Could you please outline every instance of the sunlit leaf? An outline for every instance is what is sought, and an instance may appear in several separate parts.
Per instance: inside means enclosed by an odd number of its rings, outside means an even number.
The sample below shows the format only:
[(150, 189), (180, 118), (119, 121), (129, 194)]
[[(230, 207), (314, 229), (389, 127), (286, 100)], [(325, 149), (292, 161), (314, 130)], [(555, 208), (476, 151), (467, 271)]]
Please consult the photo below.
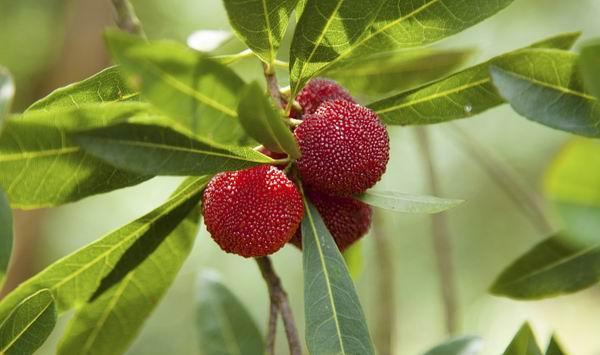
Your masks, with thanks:
[(179, 43), (166, 41), (148, 43), (139, 37), (116, 31), (108, 31), (106, 35), (108, 46), (115, 61), (121, 65), (130, 86), (141, 91), (142, 96), (164, 113), (178, 121), (182, 126), (195, 133), (218, 142), (228, 144), (240, 144), (249, 142), (237, 118), (238, 97), (245, 83), (229, 68)]
[[(368, 106), (375, 111), (385, 123), (395, 125), (430, 124), (443, 122), (472, 116), (505, 103), (503, 99), (496, 91), (489, 74), (490, 65), (500, 62), (508, 66), (512, 61), (519, 58), (519, 50), (493, 58), (483, 63), (456, 73), (450, 76), (418, 88), (374, 102)], [(569, 49), (581, 33), (565, 33), (535, 43), (529, 47), (542, 48), (552, 48)]]
[(465, 201), (456, 199), (444, 199), (432, 196), (422, 195), (414, 195), (402, 193), (395, 191), (368, 191), (354, 197), (374, 207), (386, 209), (398, 212), (409, 213), (436, 213), (444, 211), (457, 206)]
[(466, 336), (448, 340), (448, 341), (433, 348), (425, 353), (424, 355), (474, 355), (479, 354), (483, 346), (483, 341), (480, 337)]
[(349, 247), (343, 251), (342, 255), (352, 278), (356, 280), (359, 278), (364, 268), (364, 264), (363, 245), (362, 240), (358, 240), (353, 244)]
[(230, 24), (239, 38), (265, 62), (271, 64), (275, 61), (278, 49), (285, 34), (291, 14), (295, 8), (297, 0), (224, 0), (224, 4), (228, 14)]
[(593, 137), (600, 137), (600, 104), (597, 98), (584, 89), (577, 67), (577, 55), (571, 52), (549, 49), (532, 49), (521, 51), (517, 56), (511, 56), (509, 63), (495, 62), (490, 69), (494, 84), (500, 93), (510, 104), (515, 111), (521, 115), (534, 121), (550, 127), (581, 135)]
[(196, 316), (196, 327), (198, 335), (200, 352), (205, 355), (247, 355), (264, 354), (264, 348), (263, 337), (255, 322), (240, 300), (224, 285), (220, 282), (214, 273), (205, 272), (200, 276), (198, 286)]
[(534, 335), (529, 325), (530, 324), (525, 323), (520, 329), (511, 342), (503, 354), (504, 355), (542, 355), (542, 353), (538, 346)]
[(589, 44), (582, 48), (579, 60), (579, 65), (585, 86), (590, 92), (600, 99), (600, 41), (596, 40), (595, 42)]
[(217, 173), (228, 170), (240, 170), (261, 164), (272, 163), (272, 159), (250, 148), (228, 147), (200, 138), (192, 137), (168, 127), (155, 125), (124, 123), (92, 130), (79, 132), (74, 135), (74, 139), (86, 152), (107, 162), (114, 166), (141, 174), (148, 175), (163, 175), (198, 176)]
[(250, 136), (263, 145), (272, 152), (284, 152), (296, 159), (300, 157), (300, 151), (295, 138), (288, 125), (285, 124), (283, 115), (280, 109), (275, 107), (271, 100), (265, 96), (264, 91), (257, 82), (253, 82), (243, 91), (238, 109), (238, 113), (240, 122), (248, 134)]
[(2, 190), (0, 188), (0, 289), (2, 289), (6, 276), (12, 251), (13, 239), (13, 228), (12, 211), (8, 199)]
[(550, 341), (546, 350), (545, 355), (566, 355), (566, 352), (564, 352), (555, 335), (552, 335)]
[[(197, 205), (179, 226), (167, 236), (158, 234), (156, 240), (146, 240), (142, 247), (147, 249), (155, 246), (155, 250), (146, 250), (138, 252), (138, 259), (145, 256), (138, 266), (127, 274), (117, 283), (91, 302), (85, 304), (77, 310), (59, 344), (58, 353), (66, 355), (75, 354), (115, 355), (124, 353), (139, 332), (145, 321), (157, 305), (174, 280), (175, 276), (190, 253), (198, 232), (200, 213)], [(180, 187), (179, 192), (192, 186), (196, 188), (207, 184), (208, 178), (188, 178)]]
[(8, 116), (15, 92), (15, 87), (14, 82), (10, 73), (4, 67), (0, 66), (0, 134), (2, 131), (2, 127), (4, 123), (5, 118)]
[(306, 340), (309, 352), (313, 354), (374, 354), (373, 346), (366, 323), (365, 317), (354, 286), (345, 263), (330, 233), (327, 229), (317, 210), (309, 201), (305, 198), (305, 217), (302, 223), (302, 234), (304, 278), (304, 288), (306, 331)]
[(8, 316), (0, 321), (0, 354), (13, 355), (26, 355), (33, 354), (44, 342), (55, 326), (57, 317), (54, 299), (51, 292), (47, 289), (42, 289), (28, 297), (15, 306)]

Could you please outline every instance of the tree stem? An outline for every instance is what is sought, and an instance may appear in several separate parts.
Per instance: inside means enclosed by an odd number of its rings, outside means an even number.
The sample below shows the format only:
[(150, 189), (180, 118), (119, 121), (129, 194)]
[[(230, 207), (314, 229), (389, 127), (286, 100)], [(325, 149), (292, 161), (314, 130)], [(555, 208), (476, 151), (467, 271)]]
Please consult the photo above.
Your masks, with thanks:
[[(274, 270), (271, 261), (268, 257), (258, 257), (256, 260), (262, 275), (267, 285), (271, 302), (275, 303), (282, 317), (291, 355), (302, 355), (302, 349), (294, 319), (288, 299), (287, 294), (283, 288), (280, 279)], [(274, 327), (269, 326), (269, 331), (273, 331)], [(267, 338), (269, 339), (270, 334)]]
[[(451, 252), (451, 246), (446, 213), (439, 213), (431, 216), (432, 220), (432, 233), (434, 248), (440, 280), (446, 320), (446, 330), (449, 335), (454, 335), (457, 329), (457, 299), (455, 285), (455, 278), (452, 261)], [(440, 195), (439, 183), (434, 164), (428, 133), (424, 127), (417, 127), (417, 135), (422, 151), (424, 160), (426, 165), (431, 193), (435, 195)]]
[(285, 107), (286, 103), (281, 94), (274, 68), (268, 64), (263, 62), (264, 75), (266, 80), (267, 86), (268, 91), (273, 100), (281, 107)]
[(269, 316), (268, 327), (268, 331), (266, 341), (266, 355), (275, 355), (275, 345), (277, 322), (278, 314), (278, 310), (276, 302), (274, 299), (270, 298)]
[(116, 21), (117, 26), (122, 30), (142, 37), (146, 37), (142, 27), (141, 23), (135, 13), (134, 9), (129, 0), (112, 0), (113, 5), (117, 16)]

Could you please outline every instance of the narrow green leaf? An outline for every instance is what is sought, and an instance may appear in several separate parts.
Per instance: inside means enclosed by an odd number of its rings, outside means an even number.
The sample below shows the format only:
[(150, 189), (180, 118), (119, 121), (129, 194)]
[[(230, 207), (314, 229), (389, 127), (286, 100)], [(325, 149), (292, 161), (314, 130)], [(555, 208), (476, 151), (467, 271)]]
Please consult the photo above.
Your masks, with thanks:
[[(139, 332), (145, 321), (157, 305), (174, 280), (178, 272), (191, 251), (198, 232), (200, 213), (200, 209), (197, 205), (179, 226), (167, 236), (159, 235), (156, 240), (145, 240), (143, 244), (157, 246), (150, 253), (142, 251), (140, 256), (145, 256), (136, 268), (129, 272), (117, 283), (97, 298), (81, 307), (71, 321), (59, 345), (58, 354), (70, 355), (75, 354), (115, 355), (124, 353)], [(205, 186), (209, 178), (201, 177), (199, 178), (188, 178), (179, 189), (184, 190), (192, 186)]]
[(12, 211), (8, 199), (2, 190), (0, 188), (0, 289), (2, 289), (7, 273), (8, 268), (12, 251), (13, 239), (13, 228)]
[(305, 197), (305, 217), (302, 223), (305, 313), (306, 325), (306, 340), (309, 352), (313, 354), (374, 354), (373, 346), (366, 323), (365, 317), (354, 286), (345, 263), (330, 233), (327, 229), (316, 208)]
[(552, 335), (550, 341), (546, 350), (545, 355), (566, 355), (566, 352), (564, 352), (555, 335)]
[(140, 218), (124, 226), (54, 263), (38, 274), (20, 285), (0, 302), (0, 319), (4, 319), (22, 300), (42, 289), (50, 289), (55, 298), (58, 312), (62, 313), (74, 307), (80, 306), (89, 300), (96, 290), (105, 276), (109, 274), (131, 247), (142, 240), (155, 240), (171, 233), (176, 227), (199, 203), (204, 182), (187, 186), (178, 192), (164, 204)]
[(424, 355), (474, 355), (478, 354), (481, 350), (483, 346), (483, 341), (481, 338), (472, 336), (465, 336), (448, 340), (448, 341), (433, 348), (426, 352)]
[(27, 209), (54, 206), (78, 200), (85, 197), (137, 184), (149, 178), (117, 169), (84, 152), (69, 138), (68, 134), (77, 130), (95, 128), (130, 119), (152, 117), (147, 105), (136, 103), (109, 103), (84, 106), (83, 108), (64, 111), (32, 111), (19, 116), (14, 116), (8, 120), (3, 133), (0, 137), (0, 187), (4, 189), (13, 207)]
[(452, 0), (421, 0), (414, 2), (399, 0), (348, 1), (340, 0), (330, 1), (308, 0), (298, 24), (292, 43), (290, 69), (290, 74), (292, 81), (292, 93), (296, 94), (311, 77), (349, 57), (355, 57), (402, 48), (417, 47), (437, 41), (477, 24), (510, 4), (512, 0), (489, 1), (471, 0), (464, 1)]
[[(494, 58), (488, 61), (421, 87), (374, 102), (368, 106), (375, 111), (385, 123), (393, 125), (433, 124), (472, 116), (505, 103), (503, 99), (496, 91), (489, 74), (489, 67), (499, 61), (509, 66), (512, 60), (518, 59), (520, 49)], [(529, 47), (542, 48), (553, 48), (568, 49), (579, 38), (579, 33), (565, 33), (535, 43)]]
[(200, 138), (194, 138), (165, 126), (129, 123), (125, 123), (77, 133), (72, 137), (86, 152), (107, 162), (114, 166), (144, 175), (163, 175), (198, 176), (217, 173), (228, 170), (239, 170), (262, 164), (273, 163), (272, 159), (250, 148), (228, 147)]
[(13, 100), (15, 91), (15, 87), (14, 82), (10, 73), (8, 70), (1, 66), (0, 67), (0, 134), (2, 131), (2, 127), (6, 118), (10, 112), (10, 108)]
[(350, 274), (353, 280), (357, 280), (360, 276), (364, 268), (363, 244), (362, 239), (357, 241), (345, 250), (344, 250), (342, 254)]
[(494, 84), (500, 93), (511, 105), (514, 110), (521, 115), (534, 121), (550, 127), (581, 135), (593, 137), (600, 137), (600, 105), (597, 98), (584, 90), (577, 67), (577, 55), (571, 52), (549, 49), (531, 49), (521, 51), (518, 56), (514, 56), (508, 65), (501, 62), (494, 63), (491, 68), (491, 74)]
[(256, 81), (249, 84), (243, 92), (241, 96), (238, 108), (239, 119), (247, 134), (273, 152), (287, 153), (291, 158), (296, 159), (300, 157), (300, 151), (294, 136), (289, 127), (285, 124), (283, 114), (280, 109), (274, 107), (272, 100), (265, 96), (264, 91)]
[(264, 354), (265, 348), (262, 335), (257, 325), (242, 303), (226, 286), (222, 284), (213, 272), (205, 272), (199, 277), (196, 316), (196, 325), (198, 336), (200, 352), (205, 355), (247, 355)]
[(376, 95), (398, 92), (424, 84), (448, 74), (463, 64), (472, 52), (465, 50), (442, 50), (418, 49), (420, 50), (387, 52), (346, 60), (331, 70), (327, 70), (323, 75), (335, 79), (352, 92), (365, 94), (370, 97)]
[(394, 191), (369, 191), (354, 197), (364, 202), (375, 207), (386, 209), (398, 212), (409, 213), (438, 213), (455, 207), (465, 201), (456, 199), (444, 199), (432, 196), (422, 195), (414, 195), (406, 194)]
[(249, 142), (238, 120), (236, 111), (239, 95), (245, 83), (230, 69), (179, 43), (166, 41), (149, 43), (138, 37), (115, 31), (107, 31), (106, 37), (110, 51), (115, 61), (121, 65), (128, 82), (135, 89), (141, 90), (142, 96), (163, 112), (179, 122), (183, 126), (195, 133), (218, 142), (228, 144), (240, 144)]
[(542, 355), (542, 353), (538, 346), (534, 335), (528, 323), (525, 323), (520, 329), (511, 342), (503, 354), (504, 355)]
[(122, 78), (118, 67), (110, 67), (82, 81), (57, 89), (45, 97), (32, 104), (27, 111), (42, 110), (46, 111), (55, 110), (60, 110), (76, 108), (86, 104), (113, 102), (130, 101), (138, 99), (139, 94), (130, 90)]
[(57, 317), (54, 299), (51, 292), (47, 289), (42, 289), (28, 297), (18, 304), (0, 324), (0, 354), (13, 355), (26, 355), (33, 354), (44, 342), (54, 328)]
[(237, 36), (265, 62), (271, 64), (275, 61), (278, 49), (285, 34), (291, 14), (295, 8), (297, 0), (224, 0), (224, 4), (229, 17), (229, 21)]
[(600, 99), (600, 40), (596, 40), (595, 42), (589, 44), (582, 48), (579, 60), (580, 61), (579, 65), (585, 86), (590, 92)]

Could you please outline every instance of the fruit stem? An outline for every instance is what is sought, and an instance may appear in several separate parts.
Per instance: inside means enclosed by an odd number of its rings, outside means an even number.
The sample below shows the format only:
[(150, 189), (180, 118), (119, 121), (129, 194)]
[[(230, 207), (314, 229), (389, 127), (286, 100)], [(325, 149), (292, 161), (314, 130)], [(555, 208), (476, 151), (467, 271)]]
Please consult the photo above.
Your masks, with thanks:
[(286, 105), (286, 101), (283, 98), (281, 94), (277, 79), (276, 74), (271, 65), (263, 62), (264, 75), (266, 80), (267, 86), (268, 91), (270, 95), (275, 102), (277, 104), (282, 107)]
[[(280, 279), (276, 273), (269, 257), (259, 257), (255, 259), (268, 288), (271, 304), (275, 304), (282, 317), (291, 355), (302, 355), (302, 349), (291, 308), (289, 304), (288, 297), (281, 283)], [(271, 307), (269, 323), (269, 333), (274, 332), (267, 336), (267, 343), (270, 339), (275, 337), (274, 333), (276, 328), (271, 326), (271, 323), (277, 321), (272, 319), (273, 315)]]
[(293, 127), (297, 127), (299, 125), (303, 122), (303, 120), (293, 119), (294, 118), (290, 118), (286, 121), (288, 121), (289, 125)]
[(146, 36), (144, 32), (140, 21), (135, 13), (135, 11), (129, 0), (111, 0), (116, 13), (117, 17), (115, 21), (117, 25), (121, 30), (146, 38)]
[(269, 312), (268, 331), (266, 341), (266, 355), (275, 355), (275, 350), (276, 330), (277, 326), (278, 310), (276, 302), (275, 303), (271, 298), (269, 308)]

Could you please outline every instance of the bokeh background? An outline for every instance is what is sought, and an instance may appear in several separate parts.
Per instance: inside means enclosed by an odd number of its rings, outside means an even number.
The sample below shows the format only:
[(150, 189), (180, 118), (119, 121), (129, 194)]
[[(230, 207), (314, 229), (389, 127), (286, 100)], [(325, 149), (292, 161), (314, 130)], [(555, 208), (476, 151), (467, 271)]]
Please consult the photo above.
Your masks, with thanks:
[[(596, 287), (573, 295), (535, 302), (522, 302), (490, 296), (486, 291), (496, 275), (515, 258), (545, 237), (538, 224), (519, 207), (466, 150), (450, 125), (438, 125), (429, 129), (433, 147), (434, 162), (441, 181), (441, 196), (465, 199), (467, 203), (447, 213), (459, 306), (459, 335), (480, 335), (484, 340), (483, 354), (500, 354), (524, 320), (531, 322), (541, 344), (545, 346), (551, 333), (556, 332), (565, 349), (576, 355), (600, 355), (600, 289)], [(84, 78), (111, 64), (102, 40), (102, 31), (112, 25), (113, 14), (108, 0), (0, 0), (0, 63), (10, 69), (17, 80), (16, 112), (58, 87)], [(382, 272), (373, 235), (367, 236), (362, 243), (363, 269), (355, 282), (372, 329), (382, 326), (393, 326), (393, 354), (419, 354), (446, 339), (443, 308), (431, 234), (431, 217), (377, 212), (377, 233), (389, 243), (393, 270), (393, 324), (382, 324), (378, 316), (377, 281)], [(168, 196), (180, 180), (173, 178), (156, 178), (141, 185), (94, 197), (58, 208), (38, 211), (16, 211), (17, 238), (14, 262), (8, 284), (9, 288), (61, 257), (154, 208)], [(266, 327), (268, 305), (267, 292), (254, 261), (222, 253), (203, 229), (198, 237), (195, 249), (172, 287), (127, 354), (202, 354), (202, 345), (197, 343), (194, 328), (194, 304), (197, 274), (210, 269), (219, 272), (223, 280), (243, 301), (262, 328)], [(560, 32), (581, 30), (583, 39), (600, 36), (600, 2), (596, 0), (515, 0), (514, 4), (493, 18), (443, 42), (441, 47), (475, 48), (474, 63)], [(534, 195), (542, 193), (541, 183), (545, 169), (570, 136), (525, 120), (504, 106), (456, 124), (483, 147), (479, 152), (490, 159), (499, 159), (514, 170)], [(132, 0), (150, 38), (167, 38), (183, 41), (196, 29), (229, 29), (221, 0)], [(392, 140), (392, 153), (388, 171), (378, 187), (412, 193), (429, 193), (426, 172), (413, 129), (394, 127), (389, 129)], [(272, 258), (289, 293), (297, 321), (303, 323), (302, 274), (301, 254), (294, 247), (286, 247)], [(63, 318), (52, 337), (38, 353), (52, 354), (68, 316)], [(261, 76), (257, 62), (250, 61), (235, 67), (246, 78)], [(541, 201), (554, 230), (563, 225), (551, 204)], [(222, 51), (233, 53), (243, 49), (240, 42), (232, 39)], [(282, 330), (278, 335), (278, 353), (287, 353)], [(280, 58), (287, 59), (288, 37)]]

